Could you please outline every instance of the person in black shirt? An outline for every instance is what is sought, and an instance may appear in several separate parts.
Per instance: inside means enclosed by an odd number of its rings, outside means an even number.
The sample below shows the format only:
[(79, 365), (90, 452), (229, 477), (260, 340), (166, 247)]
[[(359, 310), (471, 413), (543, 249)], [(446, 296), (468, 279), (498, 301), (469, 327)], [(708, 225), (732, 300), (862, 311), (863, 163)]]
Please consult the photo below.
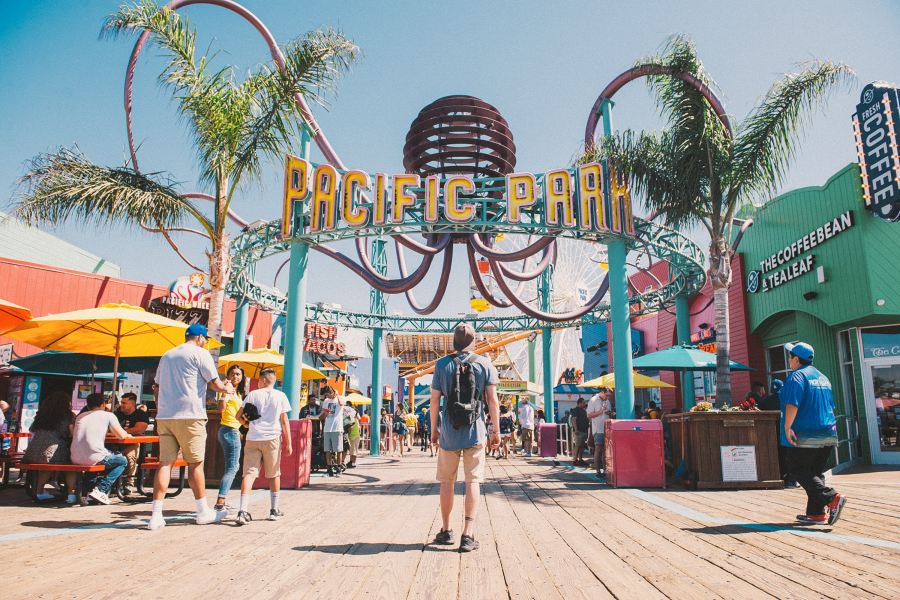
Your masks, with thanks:
[(574, 448), (574, 457), (573, 464), (580, 466), (586, 465), (582, 458), (588, 434), (589, 421), (585, 407), (585, 402), (584, 398), (578, 398), (576, 407), (571, 410), (570, 415), (570, 422), (573, 428)]
[(771, 384), (771, 393), (767, 395), (756, 403), (760, 410), (781, 410), (779, 392), (783, 384), (782, 380), (774, 379)]
[[(134, 436), (139, 436), (145, 433), (150, 423), (149, 412), (138, 407), (136, 394), (128, 392), (122, 395), (120, 406), (114, 413), (123, 429), (128, 433)], [(124, 486), (123, 491), (125, 495), (129, 494), (134, 486), (134, 482), (139, 451), (139, 444), (129, 444), (123, 446), (122, 453), (129, 462), (123, 474), (124, 480)]]

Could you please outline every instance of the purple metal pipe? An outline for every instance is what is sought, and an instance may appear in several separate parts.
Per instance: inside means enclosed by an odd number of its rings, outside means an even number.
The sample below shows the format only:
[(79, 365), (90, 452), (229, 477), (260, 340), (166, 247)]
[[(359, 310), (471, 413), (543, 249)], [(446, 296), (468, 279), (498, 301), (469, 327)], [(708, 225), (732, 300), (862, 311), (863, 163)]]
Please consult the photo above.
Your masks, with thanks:
[(487, 258), (492, 261), (507, 262), (512, 262), (529, 258), (555, 241), (555, 237), (542, 237), (538, 241), (523, 248), (509, 253), (495, 251), (480, 240), (480, 234), (472, 234), (468, 236), (468, 243), (474, 247), (478, 252)]
[[(431, 314), (440, 304), (446, 292), (447, 286), (452, 268), (453, 246), (444, 249), (444, 255), (442, 269), (439, 281), (434, 295), (430, 303), (424, 307), (419, 304), (411, 288), (405, 292), (406, 297), (409, 304), (413, 311), (421, 315)], [(405, 258), (399, 241), (395, 239), (395, 247), (400, 273), (402, 277), (407, 277)]]

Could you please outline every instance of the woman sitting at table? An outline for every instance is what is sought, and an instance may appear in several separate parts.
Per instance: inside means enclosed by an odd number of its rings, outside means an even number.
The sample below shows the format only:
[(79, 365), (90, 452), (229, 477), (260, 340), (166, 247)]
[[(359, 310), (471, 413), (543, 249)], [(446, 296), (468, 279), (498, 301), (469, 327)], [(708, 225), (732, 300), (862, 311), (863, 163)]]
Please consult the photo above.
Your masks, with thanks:
[(231, 382), (235, 389), (235, 394), (219, 394), (218, 407), (221, 412), (220, 426), (218, 432), (218, 441), (224, 455), (224, 465), (225, 469), (220, 482), (218, 497), (214, 508), (218, 511), (226, 510), (226, 498), (239, 468), (241, 448), (241, 438), (239, 430), (242, 424), (236, 416), (242, 404), (242, 400), (245, 393), (246, 380), (243, 369), (238, 365), (233, 365), (227, 370), (226, 379)]
[(113, 413), (108, 411), (109, 401), (100, 393), (94, 393), (87, 396), (86, 403), (88, 410), (76, 418), (72, 435), (71, 454), (73, 464), (86, 465), (101, 464), (105, 466), (105, 473), (99, 477), (95, 486), (88, 496), (103, 504), (110, 504), (109, 492), (127, 465), (127, 460), (122, 454), (110, 452), (105, 445), (106, 435), (111, 432), (118, 439), (125, 439), (131, 437), (121, 426)]
[[(74, 420), (74, 415), (71, 408), (71, 395), (61, 391), (54, 391), (41, 401), (36, 415), (30, 429), (32, 437), (22, 459), (24, 464), (71, 464), (69, 447), (71, 439)], [(55, 496), (43, 490), (50, 479), (58, 476), (58, 472), (38, 471), (36, 475), (36, 486), (35, 490), (37, 499), (42, 501), (51, 499)], [(67, 471), (64, 475), (68, 494), (67, 503), (74, 504), (77, 500), (75, 493), (76, 473)]]

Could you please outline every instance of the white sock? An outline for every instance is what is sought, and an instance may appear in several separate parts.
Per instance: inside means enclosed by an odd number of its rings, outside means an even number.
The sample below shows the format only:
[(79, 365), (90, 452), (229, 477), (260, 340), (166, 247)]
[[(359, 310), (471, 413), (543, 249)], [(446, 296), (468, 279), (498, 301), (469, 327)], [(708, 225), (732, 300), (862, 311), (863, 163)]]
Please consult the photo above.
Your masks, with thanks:
[(276, 510), (278, 509), (278, 506), (279, 492), (272, 491), (270, 493), (271, 509)]
[(240, 504), (239, 511), (246, 511), (249, 505), (250, 495), (241, 494), (240, 499)]
[(198, 514), (203, 513), (209, 510), (205, 497), (195, 500), (196, 504), (196, 510)]
[(163, 500), (153, 500), (152, 503), (152, 517), (158, 516), (163, 517)]

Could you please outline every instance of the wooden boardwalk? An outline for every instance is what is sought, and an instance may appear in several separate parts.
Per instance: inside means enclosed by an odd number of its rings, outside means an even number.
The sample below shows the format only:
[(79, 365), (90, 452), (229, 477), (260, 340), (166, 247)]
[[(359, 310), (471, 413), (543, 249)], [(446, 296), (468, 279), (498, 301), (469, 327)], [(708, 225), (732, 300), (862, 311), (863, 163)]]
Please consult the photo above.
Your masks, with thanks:
[[(0, 492), (0, 547), (5, 567), (0, 589), (2, 598), (354, 598), (358, 597), (459, 599), (534, 598), (548, 599), (605, 598), (897, 598), (900, 587), (900, 470), (834, 476), (832, 482), (850, 498), (842, 519), (833, 527), (795, 527), (792, 517), (803, 508), (805, 497), (800, 490), (717, 492), (615, 490), (602, 485), (589, 474), (539, 459), (489, 460), (489, 480), (484, 486), (477, 533), (482, 549), (462, 556), (454, 548), (427, 545), (440, 526), (433, 460), (416, 451), (403, 458), (362, 458), (360, 467), (339, 479), (316, 477), (310, 489), (282, 492), (283, 521), (257, 521), (240, 529), (229, 524), (197, 527), (186, 519), (194, 504), (188, 492), (166, 504), (169, 525), (158, 533), (140, 530), (136, 520), (149, 517), (149, 504), (78, 507), (33, 506), (16, 487)], [(268, 492), (256, 492), (250, 511), (260, 519), (268, 512)], [(457, 533), (460, 528), (462, 503), (459, 497), (454, 512)]]

